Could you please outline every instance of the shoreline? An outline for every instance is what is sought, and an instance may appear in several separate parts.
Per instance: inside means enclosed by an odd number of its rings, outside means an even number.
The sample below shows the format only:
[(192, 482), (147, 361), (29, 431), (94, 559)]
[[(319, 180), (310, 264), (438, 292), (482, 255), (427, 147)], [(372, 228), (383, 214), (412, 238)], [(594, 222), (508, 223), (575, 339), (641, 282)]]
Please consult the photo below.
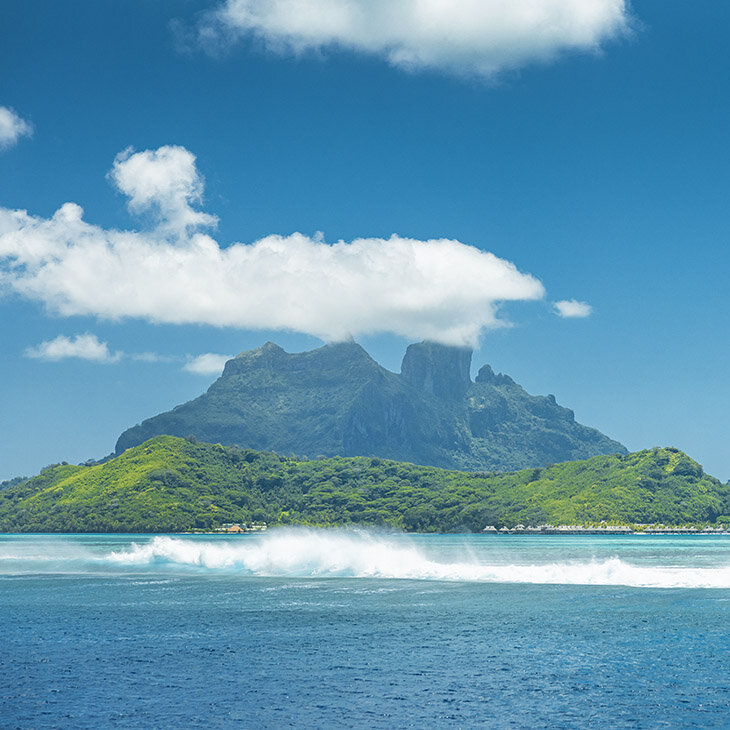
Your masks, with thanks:
[(639, 525), (626, 525), (591, 527), (576, 525), (557, 526), (551, 525), (543, 525), (536, 527), (518, 525), (513, 528), (503, 527), (499, 529), (494, 526), (487, 526), (482, 530), (482, 534), (537, 535), (673, 535), (730, 535), (730, 530), (723, 527), (715, 527), (707, 526), (702, 528), (689, 526)]
[(576, 525), (560, 526), (546, 525), (535, 527), (517, 526), (513, 528), (488, 526), (479, 532), (450, 533), (446, 532), (425, 532), (377, 529), (371, 526), (353, 525), (325, 526), (288, 524), (288, 525), (271, 525), (267, 529), (244, 530), (233, 532), (217, 530), (171, 531), (119, 532), (88, 532), (84, 531), (72, 532), (0, 532), (0, 537), (21, 536), (125, 535), (134, 536), (155, 536), (159, 535), (225, 537), (249, 536), (279, 529), (295, 529), (300, 528), (327, 531), (347, 530), (352, 528), (368, 530), (374, 528), (376, 532), (404, 535), (448, 535), (453, 534), (476, 535), (567, 536), (692, 536), (730, 536), (730, 528), (723, 527), (661, 526), (626, 525), (601, 527), (587, 527)]

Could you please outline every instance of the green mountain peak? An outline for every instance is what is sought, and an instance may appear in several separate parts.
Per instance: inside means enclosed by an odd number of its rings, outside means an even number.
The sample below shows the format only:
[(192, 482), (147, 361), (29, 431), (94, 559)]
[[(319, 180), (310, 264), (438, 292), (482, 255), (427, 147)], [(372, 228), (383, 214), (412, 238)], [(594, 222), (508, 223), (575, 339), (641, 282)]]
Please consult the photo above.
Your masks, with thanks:
[(202, 441), (303, 456), (373, 456), (455, 469), (504, 470), (542, 466), (548, 463), (592, 457), (599, 454), (625, 452), (625, 447), (597, 431), (575, 422), (573, 412), (558, 405), (553, 396), (530, 396), (507, 375), (497, 375), (486, 364), (473, 383), (470, 376), (472, 350), (427, 342), (409, 345), (399, 375), (380, 366), (353, 340), (329, 344), (308, 352), (288, 353), (272, 342), (228, 360), (223, 373), (204, 395), (151, 418), (123, 433), (116, 444), (117, 454), (156, 435), (194, 436)]

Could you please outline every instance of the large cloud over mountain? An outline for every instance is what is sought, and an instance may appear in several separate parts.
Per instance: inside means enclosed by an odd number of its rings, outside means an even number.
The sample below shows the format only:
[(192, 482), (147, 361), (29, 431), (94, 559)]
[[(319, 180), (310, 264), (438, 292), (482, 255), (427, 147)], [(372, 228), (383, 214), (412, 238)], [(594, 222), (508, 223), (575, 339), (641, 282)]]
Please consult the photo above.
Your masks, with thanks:
[(108, 230), (84, 221), (82, 208), (67, 202), (50, 219), (33, 216), (24, 211), (0, 208), (0, 289), (44, 304), (50, 311), (64, 316), (89, 315), (107, 319), (138, 318), (156, 323), (199, 324), (257, 329), (280, 329), (307, 333), (330, 341), (358, 335), (385, 332), (455, 344), (475, 343), (483, 329), (501, 325), (496, 312), (501, 301), (539, 299), (545, 294), (541, 283), (508, 261), (455, 240), (415, 240), (394, 235), (387, 239), (365, 238), (331, 244), (302, 234), (271, 235), (249, 244), (235, 243), (224, 248), (199, 228), (215, 224), (215, 218), (192, 207), (200, 200), (203, 184), (195, 166), (195, 157), (181, 146), (134, 153), (130, 149), (117, 158), (109, 179), (129, 197), (130, 210), (156, 210), (157, 222), (150, 231)]
[(296, 51), (337, 47), (382, 56), (395, 66), (411, 69), (433, 68), (464, 75), (491, 76), (504, 69), (518, 68), (531, 62), (548, 60), (567, 50), (597, 50), (602, 42), (627, 31), (629, 20), (626, 0), (227, 0), (201, 25), (200, 34), (204, 41), (217, 41), (223, 36), (251, 35), (263, 39), (271, 47)]

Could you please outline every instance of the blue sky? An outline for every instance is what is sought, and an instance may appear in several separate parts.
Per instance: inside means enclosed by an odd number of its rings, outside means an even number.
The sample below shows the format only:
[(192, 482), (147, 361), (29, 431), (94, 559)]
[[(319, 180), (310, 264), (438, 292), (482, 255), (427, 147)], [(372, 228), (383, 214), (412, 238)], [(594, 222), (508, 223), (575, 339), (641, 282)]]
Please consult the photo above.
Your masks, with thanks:
[[(75, 2), (32, 4), (6, 0), (0, 9), (0, 377), (0, 479), (35, 472), (50, 462), (96, 459), (110, 452), (121, 430), (203, 392), (215, 377), (216, 359), (274, 340), (292, 352), (352, 333), (383, 365), (397, 371), (407, 344), (427, 336), (478, 342), (473, 363), (509, 373), (531, 393), (553, 394), (579, 418), (635, 450), (658, 445), (677, 445), (725, 481), (730, 475), (727, 428), (729, 178), (730, 62), (725, 48), (730, 6), (705, 0), (692, 3), (544, 0), (554, 24), (489, 16), (493, 2), (454, 1), (449, 17), (425, 26), (422, 0), (405, 0), (395, 15), (382, 2), (300, 0), (296, 13), (285, 0)], [(574, 300), (590, 307), (568, 307), (569, 317), (559, 317), (554, 303)]]

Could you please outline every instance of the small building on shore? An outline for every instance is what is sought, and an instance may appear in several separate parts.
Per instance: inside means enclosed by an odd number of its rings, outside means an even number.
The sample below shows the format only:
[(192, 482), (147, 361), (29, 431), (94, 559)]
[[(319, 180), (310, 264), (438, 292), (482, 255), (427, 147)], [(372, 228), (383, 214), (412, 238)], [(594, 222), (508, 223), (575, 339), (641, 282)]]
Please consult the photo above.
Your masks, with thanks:
[(266, 523), (246, 523), (242, 524), (238, 523), (226, 523), (215, 529), (215, 531), (220, 533), (231, 534), (239, 534), (264, 531), (268, 528)]

